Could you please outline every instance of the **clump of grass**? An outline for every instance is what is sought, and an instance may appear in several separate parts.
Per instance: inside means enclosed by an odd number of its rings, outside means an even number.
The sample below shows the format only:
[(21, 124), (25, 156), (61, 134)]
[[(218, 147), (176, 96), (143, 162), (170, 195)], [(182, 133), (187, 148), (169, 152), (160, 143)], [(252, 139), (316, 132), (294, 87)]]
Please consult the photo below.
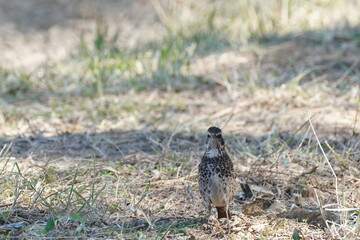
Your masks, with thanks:
[[(140, 41), (134, 49), (120, 44), (118, 39), (119, 33), (111, 33), (108, 26), (104, 20), (99, 20), (92, 42), (86, 41), (82, 38), (79, 54), (73, 60), (56, 66), (48, 65), (39, 76), (4, 73), (5, 80), (1, 89), (10, 93), (40, 90), (48, 91), (81, 93), (91, 97), (123, 92), (133, 88), (142, 91), (153, 88), (161, 88), (167, 90), (177, 90), (200, 85), (203, 81), (195, 76), (189, 70), (192, 60), (210, 52), (214, 52), (226, 48), (237, 50), (246, 48), (255, 42), (265, 38), (272, 39), (283, 36), (291, 36), (300, 32), (330, 28), (351, 27), (360, 21), (355, 11), (360, 4), (357, 0), (347, 4), (340, 0), (332, 1), (270, 1), (266, 4), (252, 0), (238, 3), (232, 1), (224, 3), (212, 2), (206, 2), (206, 9), (203, 3), (191, 2), (184, 4), (165, 4), (158, 1), (153, 1), (155, 8), (167, 32), (155, 42), (145, 44)], [(62, 68), (68, 68), (71, 64), (71, 69), (63, 73)], [(325, 30), (323, 35), (327, 34), (333, 30)], [(184, 13), (188, 16), (185, 20)], [(207, 79), (207, 75), (201, 77)]]
[[(88, 166), (65, 170), (61, 170), (46, 163), (37, 170), (25, 171), (16, 162), (9, 164), (3, 168), (0, 180), (0, 186), (4, 190), (0, 204), (0, 222), (7, 231), (0, 231), (0, 236), (6, 237), (10, 236), (35, 237), (67, 237), (72, 236), (83, 237), (136, 236), (142, 232), (140, 236), (152, 234), (163, 234), (164, 224), (168, 223), (174, 227), (174, 231), (178, 231), (177, 227), (198, 226), (197, 219), (185, 219), (180, 217), (179, 221), (175, 219), (155, 220), (155, 216), (163, 213), (175, 199), (152, 199), (162, 193), (161, 186), (167, 186), (167, 180), (162, 181), (157, 177), (174, 176), (173, 171), (177, 172), (177, 177), (183, 178), (190, 172), (182, 155), (178, 158), (174, 155), (161, 153), (161, 164), (158, 171), (154, 171), (158, 168), (155, 160), (149, 165), (140, 164), (136, 166), (131, 164), (120, 164), (116, 162), (107, 166), (99, 165), (94, 163), (93, 167)], [(1, 159), (5, 158), (9, 152), (5, 147), (1, 153)], [(154, 211), (153, 207), (158, 209), (158, 213)]]

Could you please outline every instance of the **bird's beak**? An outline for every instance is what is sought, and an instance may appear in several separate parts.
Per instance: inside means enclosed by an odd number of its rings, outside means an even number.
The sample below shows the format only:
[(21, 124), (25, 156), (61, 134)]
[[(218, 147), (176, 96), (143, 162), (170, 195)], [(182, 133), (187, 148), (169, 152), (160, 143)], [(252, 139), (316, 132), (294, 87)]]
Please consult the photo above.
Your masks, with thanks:
[(208, 142), (210, 150), (211, 149), (215, 149), (219, 148), (220, 143), (219, 142), (216, 136), (217, 135), (210, 135), (209, 142)]

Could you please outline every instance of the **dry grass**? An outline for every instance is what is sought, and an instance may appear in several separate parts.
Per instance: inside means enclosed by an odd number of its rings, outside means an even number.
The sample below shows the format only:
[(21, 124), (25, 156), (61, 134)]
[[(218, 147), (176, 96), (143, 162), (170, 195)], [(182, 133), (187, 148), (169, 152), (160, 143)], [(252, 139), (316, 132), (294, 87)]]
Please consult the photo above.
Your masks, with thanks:
[[(0, 113), (0, 187), (2, 194), (0, 201), (0, 236), (29, 239), (60, 238), (99, 239), (106, 238), (133, 239), (355, 239), (360, 237), (359, 217), (360, 187), (360, 122), (360, 68), (357, 30), (354, 26), (359, 23), (359, 14), (341, 1), (307, 1), (270, 1), (269, 5), (260, 5), (255, 1), (248, 1), (235, 9), (226, 4), (216, 12), (219, 2), (209, 3), (208, 8), (201, 12), (197, 2), (181, 6), (153, 0), (156, 12), (169, 33), (161, 41), (142, 45), (137, 49), (122, 48), (108, 32), (105, 24), (99, 24), (93, 45), (82, 42), (80, 51), (67, 61), (48, 64), (31, 73), (21, 73), (11, 70), (2, 70)], [(238, 174), (239, 185), (233, 207), (234, 216), (229, 234), (225, 224), (207, 216), (197, 190), (197, 165), (204, 149), (204, 133), (210, 125), (219, 125), (224, 131), (228, 148)], [(240, 182), (248, 182), (256, 195), (255, 201), (244, 203), (240, 201)], [(172, 14), (175, 7), (182, 10), (180, 15)], [(302, 12), (310, 17), (302, 19)]]

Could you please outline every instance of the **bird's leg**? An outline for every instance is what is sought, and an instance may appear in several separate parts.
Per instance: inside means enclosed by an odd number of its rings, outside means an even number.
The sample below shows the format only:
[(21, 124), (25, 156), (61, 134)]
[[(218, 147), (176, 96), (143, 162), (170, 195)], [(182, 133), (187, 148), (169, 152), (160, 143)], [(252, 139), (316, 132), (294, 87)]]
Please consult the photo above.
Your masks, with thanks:
[(211, 215), (211, 204), (209, 202), (208, 207), (208, 214), (210, 218)]
[(229, 204), (226, 204), (225, 208), (226, 212), (227, 223), (228, 229), (228, 233), (229, 235), (231, 231), (230, 226), (231, 228), (230, 223), (230, 215), (229, 208)]
[[(208, 219), (210, 224), (214, 224), (217, 228), (221, 228), (221, 226), (220, 222), (218, 218), (214, 216), (211, 220), (210, 222), (210, 220), (212, 207), (210, 203), (208, 205)], [(216, 220), (213, 220), (214, 219)]]

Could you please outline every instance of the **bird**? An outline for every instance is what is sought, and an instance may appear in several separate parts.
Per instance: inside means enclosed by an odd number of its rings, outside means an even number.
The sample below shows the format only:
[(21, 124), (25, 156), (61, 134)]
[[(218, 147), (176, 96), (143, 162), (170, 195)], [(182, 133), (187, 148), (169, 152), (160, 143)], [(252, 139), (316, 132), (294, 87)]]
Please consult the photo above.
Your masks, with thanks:
[(229, 208), (234, 197), (236, 174), (231, 160), (225, 149), (225, 142), (222, 136), (222, 132), (220, 128), (213, 126), (207, 130), (206, 148), (205, 152), (198, 167), (198, 181), (200, 194), (208, 208), (208, 210), (210, 215), (212, 206), (215, 206), (217, 210), (218, 219), (224, 218), (231, 219), (231, 214)]

